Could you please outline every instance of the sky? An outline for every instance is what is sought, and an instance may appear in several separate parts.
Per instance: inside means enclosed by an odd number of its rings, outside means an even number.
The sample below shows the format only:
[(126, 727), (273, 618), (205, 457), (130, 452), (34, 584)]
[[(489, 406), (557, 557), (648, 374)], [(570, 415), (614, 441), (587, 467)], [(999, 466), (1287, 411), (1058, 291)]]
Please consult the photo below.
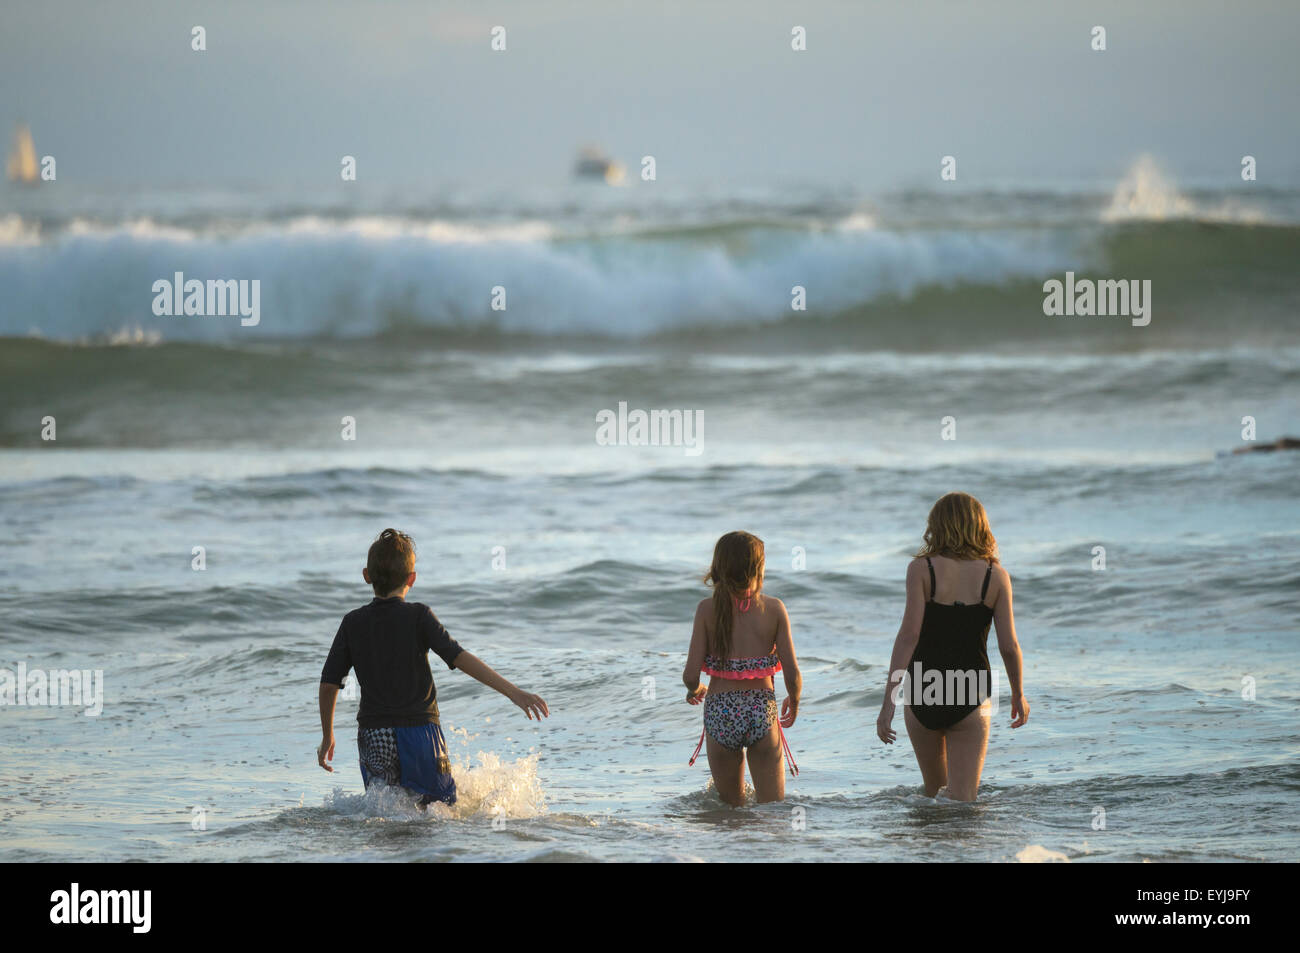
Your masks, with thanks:
[[(367, 2), (59, 0), (22, 4), (6, 0), (0, 38), (0, 127), (29, 122), (39, 154), (56, 156), (60, 181), (196, 186), (337, 179), (341, 156), (354, 154), (363, 180), (388, 183), (538, 183), (565, 177), (580, 144), (596, 142), (634, 169), (642, 155), (655, 155), (659, 179), (707, 182), (851, 182), (862, 187), (901, 188), (935, 183), (941, 156), (956, 155), (963, 182), (1010, 188), (1114, 182), (1139, 154), (1151, 153), (1185, 185), (1239, 186), (1241, 156), (1256, 156), (1261, 186), (1300, 187), (1300, 128), (1294, 112), (1300, 85), (1300, 4), (1287, 0), (1229, 3), (1188, 0), (1071, 3), (910, 0), (895, 2), (576, 2)], [(206, 28), (207, 51), (190, 50), (193, 26)], [(807, 51), (791, 50), (791, 28), (806, 28)], [(505, 26), (506, 51), (491, 50), (491, 29)], [(1090, 49), (1095, 25), (1106, 27), (1106, 51)]]

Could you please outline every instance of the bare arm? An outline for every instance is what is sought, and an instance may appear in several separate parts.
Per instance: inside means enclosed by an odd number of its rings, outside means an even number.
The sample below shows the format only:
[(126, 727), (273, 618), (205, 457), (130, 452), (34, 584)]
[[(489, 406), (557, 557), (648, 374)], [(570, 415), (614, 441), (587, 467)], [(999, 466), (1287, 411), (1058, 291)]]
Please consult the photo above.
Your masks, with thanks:
[(510, 682), (468, 651), (462, 651), (455, 657), (454, 666), (476, 680), (502, 694), (524, 711), (531, 721), (535, 716), (539, 720), (543, 717), (549, 717), (549, 710), (544, 700), (539, 696), (527, 693)]
[(336, 701), (340, 686), (322, 681), (319, 687), (319, 704), (322, 733), (322, 743), (318, 750), (318, 764), (327, 771), (333, 772), (333, 768), (328, 762), (333, 761), (335, 742), (333, 731), (333, 723)]
[(994, 619), (999, 649), (1010, 685), (1012, 696), (1012, 728), (1020, 727), (1028, 720), (1029, 708), (1023, 692), (1023, 657), (1015, 631), (1011, 581), (1009, 575), (1004, 568), (998, 566), (999, 578), (999, 591), (994, 607)]
[(785, 728), (792, 726), (796, 720), (802, 692), (802, 680), (794, 648), (790, 621), (784, 604), (779, 600), (773, 599), (778, 613), (776, 639), (776, 651), (781, 664), (787, 695), (782, 705), (781, 725)]
[(902, 675), (914, 654), (919, 638), (926, 600), (924, 581), (925, 573), (920, 559), (916, 559), (909, 565), (906, 576), (906, 601), (904, 613), (895, 641), (890, 660), (884, 697), (877, 725), (877, 735), (887, 744), (892, 744), (897, 734), (891, 727), (896, 708), (894, 697), (895, 687), (901, 683)]
[(682, 680), (688, 690), (687, 701), (697, 705), (708, 689), (700, 687), (700, 676), (707, 647), (706, 622), (711, 605), (711, 600), (703, 600), (697, 607), (686, 665), (683, 672)]

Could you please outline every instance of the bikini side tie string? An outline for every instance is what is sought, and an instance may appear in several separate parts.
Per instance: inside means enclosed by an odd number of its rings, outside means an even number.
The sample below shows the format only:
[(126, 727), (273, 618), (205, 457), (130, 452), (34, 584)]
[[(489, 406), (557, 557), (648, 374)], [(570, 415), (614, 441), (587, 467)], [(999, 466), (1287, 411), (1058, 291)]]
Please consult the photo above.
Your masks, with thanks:
[[(799, 775), (799, 770), (783, 730), (778, 719), (777, 724), (780, 740), (786, 760), (792, 775), (796, 777)], [(699, 741), (689, 761), (688, 766), (694, 765), (704, 744), (706, 733), (702, 730)]]

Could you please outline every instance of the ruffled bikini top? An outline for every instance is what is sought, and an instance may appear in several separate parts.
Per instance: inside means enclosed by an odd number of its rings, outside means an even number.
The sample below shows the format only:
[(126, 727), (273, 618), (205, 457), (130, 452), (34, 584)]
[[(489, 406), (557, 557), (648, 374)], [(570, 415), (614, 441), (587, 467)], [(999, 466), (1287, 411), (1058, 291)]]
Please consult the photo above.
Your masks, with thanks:
[(766, 656), (757, 657), (720, 659), (712, 654), (706, 654), (701, 672), (710, 676), (735, 680), (743, 680), (763, 678), (773, 676), (782, 670), (778, 655), (774, 652)]

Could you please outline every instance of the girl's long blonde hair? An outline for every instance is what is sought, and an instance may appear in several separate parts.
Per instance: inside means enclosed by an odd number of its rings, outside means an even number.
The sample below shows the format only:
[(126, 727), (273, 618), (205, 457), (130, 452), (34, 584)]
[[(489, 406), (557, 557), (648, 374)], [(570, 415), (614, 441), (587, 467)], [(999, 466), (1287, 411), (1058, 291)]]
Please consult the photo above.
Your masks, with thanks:
[(748, 532), (736, 531), (725, 534), (716, 543), (711, 568), (702, 580), (713, 587), (714, 627), (709, 639), (709, 648), (712, 654), (724, 659), (730, 657), (732, 631), (734, 622), (733, 601), (747, 594), (756, 597), (761, 586), (765, 563), (765, 550), (762, 540)]
[(933, 506), (928, 516), (923, 545), (916, 554), (917, 558), (943, 556), (958, 560), (998, 560), (997, 543), (991, 531), (986, 511), (978, 500), (966, 493), (954, 492), (941, 497)]

